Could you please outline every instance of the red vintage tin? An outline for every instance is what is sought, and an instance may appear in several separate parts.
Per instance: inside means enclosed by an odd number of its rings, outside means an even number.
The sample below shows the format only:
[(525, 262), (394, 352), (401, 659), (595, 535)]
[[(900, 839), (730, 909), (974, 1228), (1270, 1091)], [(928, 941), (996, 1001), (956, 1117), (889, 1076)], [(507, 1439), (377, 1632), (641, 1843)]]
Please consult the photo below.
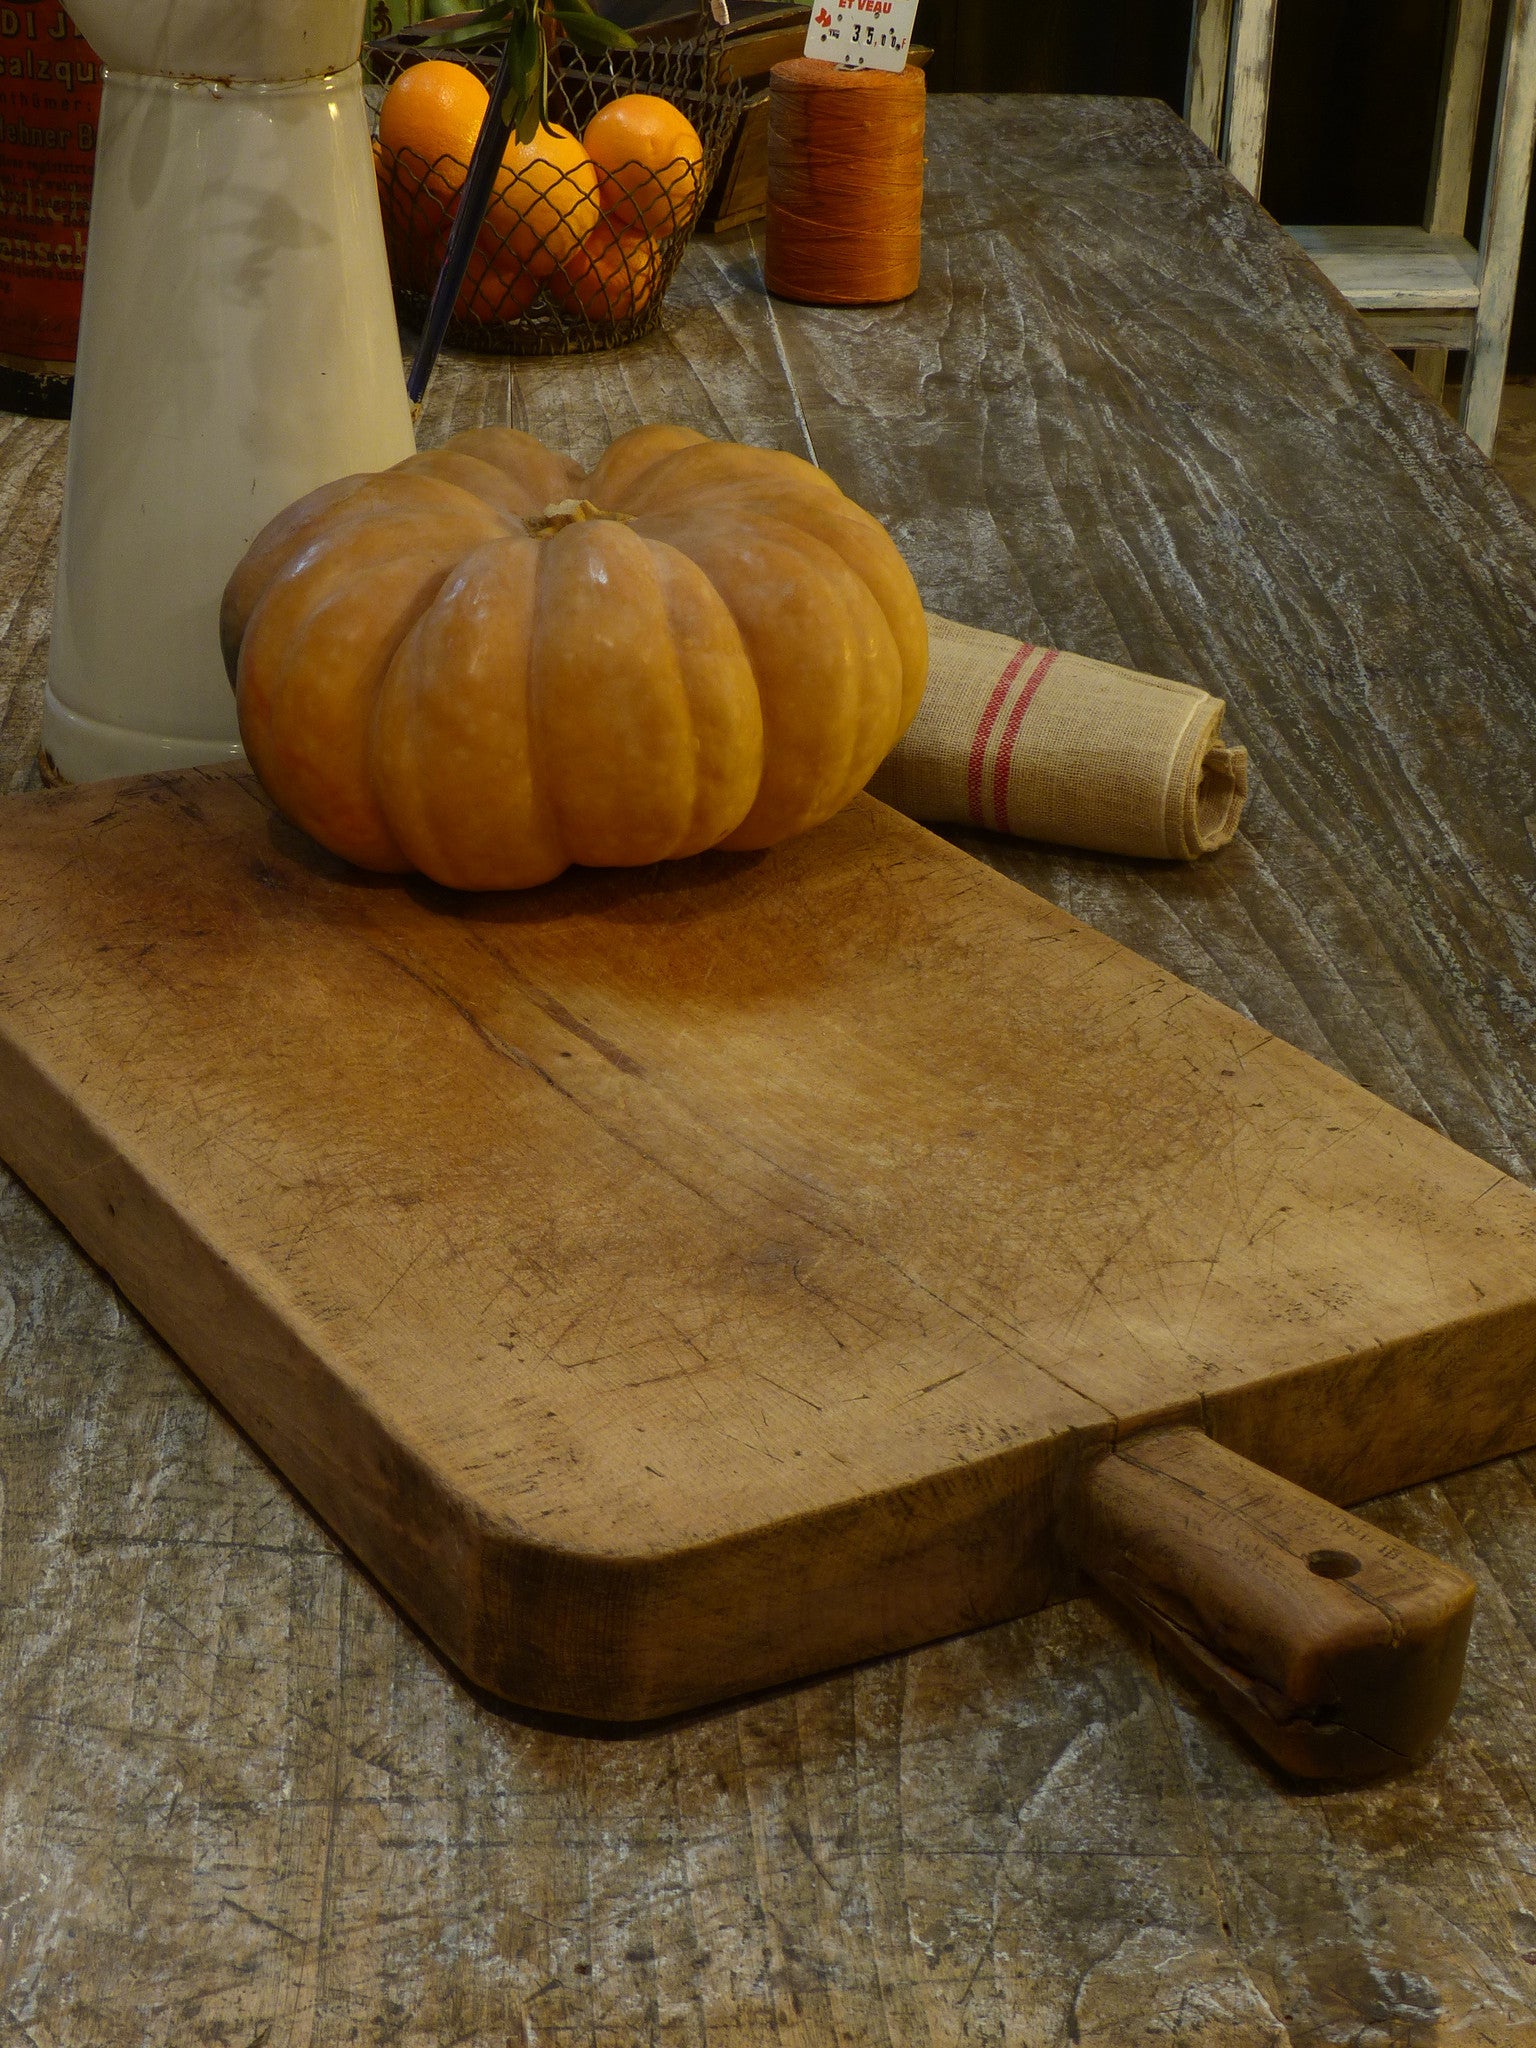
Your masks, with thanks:
[(68, 412), (80, 311), (101, 88), (99, 60), (57, 0), (30, 0), (30, 4), (0, 4), (0, 404), (16, 409), (60, 415)]

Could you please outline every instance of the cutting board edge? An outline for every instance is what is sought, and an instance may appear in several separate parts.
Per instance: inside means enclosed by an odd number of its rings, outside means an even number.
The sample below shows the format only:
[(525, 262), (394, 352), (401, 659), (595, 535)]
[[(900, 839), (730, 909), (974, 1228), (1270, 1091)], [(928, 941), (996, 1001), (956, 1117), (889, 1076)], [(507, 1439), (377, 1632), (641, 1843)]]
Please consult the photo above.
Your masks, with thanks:
[[(1536, 1279), (1529, 1297), (1443, 1322), (1423, 1331), (1208, 1395), (1201, 1401), (1202, 1425), (1215, 1440), (1326, 1499), (1348, 1506), (1536, 1446)], [(1434, 1383), (1441, 1395), (1433, 1450), (1404, 1421), (1403, 1381), (1409, 1376)], [(1476, 1380), (1465, 1375), (1464, 1360), (1478, 1357)], [(1332, 1426), (1319, 1427), (1320, 1411)]]
[[(108, 1134), (0, 1021), (0, 1149), (217, 1399), (365, 1566), (469, 1678), (521, 1704), (611, 1721), (645, 1720), (1012, 1617), (1070, 1589), (1054, 1540), (1064, 1490), (1080, 1463), (1106, 1440), (1113, 1423), (1071, 1424), (969, 1462), (690, 1544), (628, 1558), (534, 1543), (492, 1515), (368, 1404), (356, 1377), (325, 1351), (324, 1332), (227, 1260), (132, 1161), (132, 1144)], [(1466, 1349), (1489, 1319), (1464, 1318), (1376, 1350), (1336, 1357), (1205, 1397), (1204, 1423), (1226, 1443), (1317, 1486), (1317, 1472), (1297, 1470), (1290, 1417), (1318, 1399), (1373, 1403), (1385, 1434), (1374, 1456), (1322, 1480), (1336, 1499), (1358, 1498), (1533, 1441), (1527, 1352), (1505, 1347), (1498, 1414), (1428, 1461), (1392, 1444), (1393, 1388), (1425, 1367), (1424, 1344)], [(1138, 1405), (1128, 1429), (1202, 1418), (1198, 1395)], [(845, 1548), (854, 1520), (879, 1522), (879, 1537), (862, 1541), (864, 1567), (850, 1574)], [(983, 880), (991, 873), (936, 835), (921, 834)], [(131, 1257), (121, 1242), (131, 1220), (148, 1239)], [(7, 1085), (7, 1065), (23, 1059), (30, 1086)], [(744, 1620), (741, 1577), (756, 1589), (757, 1610)], [(1527, 1303), (1507, 1312), (1522, 1344)], [(38, 1129), (24, 1141), (20, 1127), (30, 1100)], [(344, 1468), (327, 1456), (342, 1441), (353, 1447)], [(273, 1399), (280, 1386), (301, 1391), (302, 1401)], [(581, 1659), (579, 1638), (589, 1624), (595, 1641)]]
[[(1137, 1416), (1132, 1426), (1075, 1426), (882, 1491), (668, 1551), (628, 1557), (538, 1544), (486, 1514), (443, 1473), (408, 1448), (271, 1302), (182, 1217), (46, 1074), (28, 1062), (31, 1090), (17, 1088), (19, 1049), (0, 1029), (0, 1151), (187, 1365), (188, 1369), (368, 1571), (472, 1682), (525, 1708), (612, 1723), (641, 1723), (1017, 1617), (1069, 1594), (1076, 1583), (1057, 1542), (1058, 1521), (1083, 1462), (1115, 1437), (1168, 1421), (1198, 1421), (1226, 1445), (1340, 1500), (1357, 1500), (1536, 1442), (1536, 1299), (1268, 1380)], [(1292, 1418), (1320, 1400), (1390, 1421), (1403, 1372), (1454, 1371), (1456, 1355), (1497, 1342), (1496, 1397), (1428, 1459), (1384, 1435), (1349, 1474), (1320, 1472)], [(31, 1100), (33, 1131), (23, 1135), (17, 1105)], [(327, 1461), (327, 1445), (351, 1445), (345, 1465)], [(292, 1405), (271, 1398), (281, 1388), (304, 1396)]]
[[(0, 1157), (118, 1288), (204, 1390), (315, 1513), (457, 1663), (464, 1641), (412, 1586), (440, 1583), (446, 1568), (463, 1567), (472, 1512), (464, 1514), (457, 1536), (448, 1517), (418, 1517), (411, 1511), (452, 1495), (441, 1474), (413, 1453), (284, 1312), (167, 1200), (149, 1176), (9, 1037), (0, 1011)], [(355, 1449), (344, 1465), (327, 1460), (326, 1448), (346, 1441)], [(403, 1542), (412, 1561), (407, 1580), (382, 1559), (400, 1556)], [(334, 1497), (342, 1512), (324, 1515), (313, 1503)], [(287, 1407), (270, 1397), (280, 1388), (299, 1397)], [(338, 1474), (343, 1482), (332, 1497), (325, 1488)], [(434, 1530), (437, 1541), (420, 1542), (423, 1528)]]
[[(7, 1032), (0, 1012), (0, 1155), (323, 1523), (471, 1682), (527, 1708), (606, 1721), (641, 1722), (1025, 1613), (1070, 1589), (1051, 1534), (1064, 1473), (1113, 1438), (1113, 1418), (1073, 1426), (844, 1501), (742, 1527), (704, 1542), (628, 1556), (533, 1542), (521, 1528), (497, 1520), (399, 1435), (325, 1353), (322, 1329), (291, 1317), (165, 1197), (150, 1175)], [(876, 1524), (885, 1535), (868, 1572), (851, 1579), (839, 1538), (856, 1524)], [(743, 1613), (740, 1573), (767, 1590), (766, 1615), (750, 1638), (730, 1632)], [(807, 1575), (816, 1576), (813, 1630), (795, 1625), (792, 1608), (807, 1597)], [(1191, 1420), (1194, 1404), (1184, 1401), (1157, 1419)], [(682, 1648), (658, 1661), (658, 1631)]]
[[(514, 1606), (528, 1559), (527, 1548), (487, 1530), (484, 1583), (504, 1588), (487, 1602), (490, 1635), (466, 1668), (484, 1688), (525, 1705), (602, 1721), (642, 1723), (1023, 1616), (1079, 1591), (1070, 1519), (1084, 1467), (1113, 1442), (1174, 1422), (1194, 1423), (1230, 1448), (1349, 1506), (1536, 1443), (1535, 1298), (1318, 1362), (1276, 1379), (1274, 1402), (1252, 1387), (1139, 1413), (1130, 1425), (1064, 1426), (1048, 1437), (847, 1502), (639, 1559), (546, 1551), (537, 1561), (555, 1574), (539, 1604), (541, 1614), (602, 1612), (611, 1622), (599, 1654), (587, 1659), (573, 1689), (543, 1690), (550, 1651), (567, 1674), (576, 1669), (560, 1637), (545, 1648), (493, 1618)], [(1442, 1433), (1432, 1454), (1392, 1428), (1405, 1378), (1453, 1372), (1471, 1355), (1497, 1360), (1489, 1397)], [(1350, 1415), (1342, 1443), (1366, 1420), (1369, 1457), (1356, 1452), (1335, 1466), (1296, 1452), (1295, 1408), (1320, 1401)], [(577, 1629), (577, 1647), (594, 1648), (591, 1634)]]

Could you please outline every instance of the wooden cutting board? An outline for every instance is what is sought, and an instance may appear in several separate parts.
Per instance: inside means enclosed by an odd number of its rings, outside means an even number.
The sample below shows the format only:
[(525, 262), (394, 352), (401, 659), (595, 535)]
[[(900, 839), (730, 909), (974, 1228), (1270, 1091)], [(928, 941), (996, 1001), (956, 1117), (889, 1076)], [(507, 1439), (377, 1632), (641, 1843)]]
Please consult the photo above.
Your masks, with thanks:
[(1058, 1518), (1085, 1465), (1115, 1437), (1178, 1419), (1336, 1501), (1357, 1499), (1536, 1441), (1536, 1198), (1497, 1170), (871, 800), (773, 853), (567, 878), (524, 896), (471, 899), (344, 870), (275, 816), (248, 777), (212, 769), (11, 800), (0, 806), (0, 1151), (370, 1569), (473, 1680), (530, 1706), (624, 1719), (666, 1712), (1029, 1610), (1071, 1586)]

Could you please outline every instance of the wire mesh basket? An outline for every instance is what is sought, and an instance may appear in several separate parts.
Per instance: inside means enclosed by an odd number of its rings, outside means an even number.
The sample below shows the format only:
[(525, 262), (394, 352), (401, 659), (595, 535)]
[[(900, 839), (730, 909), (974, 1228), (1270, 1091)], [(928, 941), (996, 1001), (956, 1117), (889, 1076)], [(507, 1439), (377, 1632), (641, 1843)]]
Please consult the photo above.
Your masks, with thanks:
[[(451, 344), (484, 353), (559, 355), (622, 346), (657, 326), (664, 297), (741, 116), (741, 87), (722, 77), (723, 34), (707, 27), (695, 35), (588, 56), (563, 39), (550, 53), (549, 120), (579, 139), (600, 109), (629, 93), (664, 99), (688, 117), (703, 147), (702, 168), (682, 156), (666, 166), (616, 165), (598, 188), (589, 168), (537, 158), (520, 171), (511, 157), (497, 184), (447, 333)], [(398, 309), (405, 320), (422, 323), (444, 255), (467, 165), (447, 154), (430, 162), (409, 148), (388, 148), (379, 138), (379, 113), (389, 88), (405, 69), (428, 58), (465, 65), (489, 88), (494, 78), (498, 53), (433, 49), (390, 36), (369, 46), (368, 97), (385, 237)], [(615, 210), (604, 210), (617, 188), (626, 188)]]

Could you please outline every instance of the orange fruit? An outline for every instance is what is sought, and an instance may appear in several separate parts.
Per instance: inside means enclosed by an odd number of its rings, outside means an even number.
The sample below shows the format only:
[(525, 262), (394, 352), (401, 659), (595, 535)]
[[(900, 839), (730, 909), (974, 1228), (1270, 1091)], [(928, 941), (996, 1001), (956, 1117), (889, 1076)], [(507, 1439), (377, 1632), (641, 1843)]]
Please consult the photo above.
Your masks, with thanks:
[(659, 252), (654, 240), (631, 229), (620, 228), (604, 217), (548, 280), (551, 295), (566, 312), (581, 314), (596, 323), (620, 322), (646, 307), (655, 291), (659, 268)]
[(514, 321), (527, 311), (539, 292), (539, 279), (503, 252), (491, 253), (478, 243), (471, 255), (465, 278), (454, 307), (455, 317), (494, 326)]
[(602, 107), (589, 123), (582, 137), (586, 150), (598, 168), (601, 209), (617, 223), (661, 239), (690, 225), (703, 198), (703, 147), (696, 129), (680, 110), (657, 96), (637, 93), (623, 96)]
[(487, 217), (489, 230), (535, 275), (548, 276), (573, 253), (598, 222), (597, 172), (581, 142), (562, 126), (540, 127), (529, 143), (521, 144), (514, 137), (508, 144)]
[(430, 60), (402, 69), (390, 86), (380, 111), (379, 141), (394, 156), (397, 179), (408, 185), (424, 185), (443, 205), (451, 207), (463, 183), (488, 102), (487, 88), (467, 66), (441, 60)]
[[(453, 223), (450, 210), (423, 194), (399, 159), (375, 139), (373, 153), (392, 277), (397, 287), (424, 294), (433, 292), (446, 253)], [(484, 233), (472, 253), (454, 309), (456, 317), (492, 325), (514, 320), (526, 311), (538, 294), (539, 282), (518, 260)]]

